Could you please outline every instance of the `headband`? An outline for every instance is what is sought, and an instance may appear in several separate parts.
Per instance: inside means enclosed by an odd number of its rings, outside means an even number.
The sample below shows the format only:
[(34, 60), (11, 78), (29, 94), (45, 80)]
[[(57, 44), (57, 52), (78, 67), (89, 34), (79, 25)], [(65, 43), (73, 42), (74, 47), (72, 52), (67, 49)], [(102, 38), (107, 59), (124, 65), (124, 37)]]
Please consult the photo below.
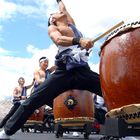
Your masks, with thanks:
[(39, 61), (40, 63), (47, 60), (48, 61), (49, 61), (47, 57), (43, 57), (45, 58), (41, 58)]

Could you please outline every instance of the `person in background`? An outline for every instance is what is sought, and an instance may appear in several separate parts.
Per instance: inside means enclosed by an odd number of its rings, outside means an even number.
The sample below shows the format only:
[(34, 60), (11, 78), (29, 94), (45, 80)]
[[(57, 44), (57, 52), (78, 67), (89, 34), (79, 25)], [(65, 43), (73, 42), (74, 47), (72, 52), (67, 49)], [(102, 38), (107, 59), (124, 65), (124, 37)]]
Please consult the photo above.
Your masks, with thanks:
[(13, 101), (13, 105), (12, 107), (8, 113), (3, 119), (0, 124), (0, 128), (2, 128), (6, 123), (12, 115), (13, 115), (20, 105), (21, 104), (24, 102), (27, 97), (27, 89), (31, 88), (32, 87), (34, 83), (34, 78), (31, 84), (27, 86), (24, 86), (25, 82), (25, 79), (22, 77), (21, 76), (18, 80), (18, 86), (14, 88), (13, 95), (13, 99), (12, 103)]
[[(48, 68), (49, 63), (49, 59), (46, 57), (44, 56), (40, 58), (39, 61), (39, 66), (40, 68), (34, 71), (34, 77), (35, 81), (33, 87), (31, 91), (31, 92), (30, 96), (36, 88), (47, 79), (50, 75), (50, 74), (54, 72), (56, 68), (56, 66), (51, 66), (53, 67)], [(47, 108), (47, 107), (52, 109), (52, 108), (46, 105), (44, 107), (44, 123), (46, 123), (50, 116), (50, 113), (49, 116), (46, 108)], [(49, 127), (51, 127), (51, 124), (48, 122)]]
[(95, 94), (91, 95), (93, 96), (93, 100), (95, 108), (95, 114), (94, 115), (96, 119), (100, 124), (104, 124), (105, 120), (105, 115), (107, 112), (107, 108), (104, 101), (104, 98), (101, 97)]
[(59, 10), (60, 12), (52, 14), (49, 19), (48, 24), (49, 22), (48, 33), (49, 35), (52, 40), (56, 45), (58, 48), (58, 52), (55, 58), (55, 64), (57, 68), (54, 73), (53, 73), (41, 84), (37, 87), (29, 98), (27, 98), (25, 102), (21, 104), (19, 108), (18, 109), (7, 122), (4, 127), (4, 128), (0, 133), (0, 139), (10, 139), (10, 136), (17, 132), (23, 125), (27, 120), (32, 113), (38, 108), (46, 104), (50, 106), (51, 107), (53, 107), (53, 101), (57, 96), (66, 91), (72, 89), (87, 90), (100, 96), (102, 96), (102, 92), (101, 90), (99, 74), (96, 73), (91, 70), (88, 64), (88, 60), (89, 50), (93, 47), (93, 43), (91, 39), (84, 38), (81, 33), (75, 26), (74, 20), (72, 18), (66, 9), (64, 4), (61, 0), (57, 0), (59, 6)]
[(48, 69), (49, 61), (50, 60), (46, 57), (44, 56), (40, 58), (39, 61), (39, 66), (40, 68), (39, 69), (34, 71), (34, 77), (35, 81), (33, 87), (31, 91), (31, 95), (32, 93), (39, 85), (45, 81), (45, 79), (47, 79), (48, 78), (50, 74), (54, 72), (56, 68), (56, 66), (53, 66)]

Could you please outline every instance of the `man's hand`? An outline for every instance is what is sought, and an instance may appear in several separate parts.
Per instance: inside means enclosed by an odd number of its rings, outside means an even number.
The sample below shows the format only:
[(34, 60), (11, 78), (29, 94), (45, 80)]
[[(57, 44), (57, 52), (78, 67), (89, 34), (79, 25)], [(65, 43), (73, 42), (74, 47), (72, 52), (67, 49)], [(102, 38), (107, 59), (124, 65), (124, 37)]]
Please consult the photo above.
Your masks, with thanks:
[(91, 39), (80, 38), (79, 44), (80, 44), (83, 49), (87, 49), (92, 48), (94, 44), (93, 43)]
[(24, 100), (28, 98), (25, 96), (21, 96), (21, 100)]
[(57, 66), (53, 66), (49, 68), (50, 72), (52, 72), (56, 70)]
[(59, 5), (59, 2), (62, 0), (56, 0)]

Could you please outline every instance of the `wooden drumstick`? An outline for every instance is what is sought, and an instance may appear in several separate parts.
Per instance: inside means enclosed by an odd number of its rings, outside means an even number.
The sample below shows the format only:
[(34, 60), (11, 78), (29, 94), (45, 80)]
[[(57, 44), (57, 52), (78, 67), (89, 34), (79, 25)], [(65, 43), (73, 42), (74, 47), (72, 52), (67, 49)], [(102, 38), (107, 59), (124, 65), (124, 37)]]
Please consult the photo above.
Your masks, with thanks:
[(94, 43), (103, 37), (108, 34), (112, 31), (117, 28), (123, 24), (124, 24), (124, 21), (122, 21), (120, 22), (108, 30), (107, 31), (96, 38), (91, 41)]

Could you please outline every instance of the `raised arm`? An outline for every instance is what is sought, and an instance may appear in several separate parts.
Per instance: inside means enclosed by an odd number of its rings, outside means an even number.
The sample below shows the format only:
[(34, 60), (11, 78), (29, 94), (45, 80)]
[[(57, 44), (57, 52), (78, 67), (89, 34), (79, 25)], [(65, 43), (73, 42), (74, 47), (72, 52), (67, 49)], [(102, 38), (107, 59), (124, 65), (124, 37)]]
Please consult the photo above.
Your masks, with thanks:
[(64, 13), (68, 16), (67, 17), (68, 22), (75, 25), (75, 23), (73, 19), (67, 10), (66, 7), (62, 1), (63, 0), (56, 0), (59, 6), (59, 11)]
[(33, 85), (35, 80), (34, 78), (31, 84), (26, 86), (27, 89), (31, 88)]

